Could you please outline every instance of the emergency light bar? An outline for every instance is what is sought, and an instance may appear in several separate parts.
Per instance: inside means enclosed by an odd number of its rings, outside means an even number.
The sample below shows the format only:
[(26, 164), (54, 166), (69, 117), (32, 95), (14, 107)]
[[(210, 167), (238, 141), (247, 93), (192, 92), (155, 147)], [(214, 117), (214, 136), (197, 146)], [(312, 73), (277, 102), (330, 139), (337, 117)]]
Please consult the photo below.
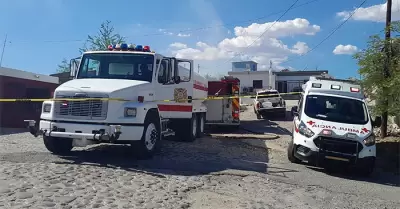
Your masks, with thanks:
[(110, 45), (107, 47), (109, 51), (138, 51), (149, 52), (153, 52), (153, 53), (155, 52), (150, 50), (150, 46), (146, 46), (131, 44), (127, 45), (126, 43), (123, 43), (121, 44)]
[(331, 85), (331, 89), (340, 90), (341, 88), (341, 86), (339, 85)]
[(360, 89), (359, 88), (351, 87), (350, 86), (350, 91), (353, 92), (360, 92)]

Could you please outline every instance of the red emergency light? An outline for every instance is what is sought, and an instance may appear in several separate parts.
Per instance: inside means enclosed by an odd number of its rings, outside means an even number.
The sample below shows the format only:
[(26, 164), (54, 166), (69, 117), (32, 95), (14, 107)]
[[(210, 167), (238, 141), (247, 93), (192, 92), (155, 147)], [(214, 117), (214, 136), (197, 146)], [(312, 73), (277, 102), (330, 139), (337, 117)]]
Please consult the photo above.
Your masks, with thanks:
[(150, 47), (148, 46), (144, 46), (143, 49), (144, 52), (150, 52)]
[(352, 92), (358, 92), (361, 90), (359, 88), (351, 87), (350, 90)]

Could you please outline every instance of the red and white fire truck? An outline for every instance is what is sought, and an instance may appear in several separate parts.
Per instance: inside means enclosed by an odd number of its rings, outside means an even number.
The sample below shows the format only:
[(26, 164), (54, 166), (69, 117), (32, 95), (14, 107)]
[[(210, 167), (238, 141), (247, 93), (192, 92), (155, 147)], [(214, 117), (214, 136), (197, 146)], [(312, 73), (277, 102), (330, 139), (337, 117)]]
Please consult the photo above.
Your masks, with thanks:
[[(141, 157), (151, 157), (160, 145), (160, 140), (164, 137), (174, 135), (183, 141), (192, 141), (199, 137), (203, 134), (207, 116), (209, 123), (225, 123), (239, 124), (238, 99), (205, 101), (209, 94), (209, 84), (214, 89), (217, 84), (213, 82), (209, 83), (205, 78), (193, 71), (193, 61), (171, 57), (167, 57), (150, 50), (150, 46), (117, 44), (104, 51), (89, 51), (84, 53), (79, 60), (71, 59), (71, 75), (74, 79), (62, 84), (55, 90), (53, 99), (43, 102), (40, 123), (33, 120), (26, 120), (29, 124), (29, 130), (35, 137), (42, 135), (46, 149), (55, 154), (64, 154), (69, 152), (75, 147), (99, 143), (107, 143), (130, 144), (134, 154)], [(230, 88), (234, 94), (238, 94), (238, 81), (222, 80), (223, 92)], [(218, 109), (219, 119), (214, 118), (214, 109)], [(227, 108), (221, 109), (221, 103)]]

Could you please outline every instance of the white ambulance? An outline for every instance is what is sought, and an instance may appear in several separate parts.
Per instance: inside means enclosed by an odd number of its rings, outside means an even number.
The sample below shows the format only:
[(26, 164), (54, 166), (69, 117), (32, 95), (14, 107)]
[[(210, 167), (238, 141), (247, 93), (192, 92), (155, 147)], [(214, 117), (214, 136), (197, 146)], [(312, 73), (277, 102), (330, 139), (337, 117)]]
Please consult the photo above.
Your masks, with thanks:
[(300, 99), (298, 105), (292, 109), (294, 116), (294, 127), (292, 133), (292, 140), (288, 147), (287, 154), (289, 160), (293, 163), (297, 163), (301, 161), (307, 161), (318, 166), (325, 166), (329, 161), (346, 162), (358, 167), (362, 174), (368, 175), (372, 173), (376, 155), (375, 136), (372, 128), (381, 126), (381, 118), (377, 117), (373, 120), (370, 115), (365, 99), (360, 86), (350, 81), (335, 79), (316, 77), (310, 77), (309, 81), (303, 85), (303, 91)]
[[(71, 60), (71, 75), (75, 78), (61, 85), (54, 91), (54, 99), (43, 102), (40, 122), (28, 120), (30, 132), (35, 136), (43, 135), (44, 144), (50, 152), (61, 155), (70, 152), (73, 147), (101, 143), (131, 144), (134, 153), (141, 157), (151, 157), (157, 149), (162, 137), (174, 135), (185, 141), (192, 141), (199, 137), (203, 134), (207, 109), (204, 103), (208, 90), (208, 84), (206, 79), (193, 71), (193, 61), (164, 56), (150, 50), (150, 46), (120, 44), (109, 47), (108, 51), (95, 51), (85, 52), (79, 60), (79, 64), (76, 60)], [(119, 100), (111, 100), (115, 98)]]

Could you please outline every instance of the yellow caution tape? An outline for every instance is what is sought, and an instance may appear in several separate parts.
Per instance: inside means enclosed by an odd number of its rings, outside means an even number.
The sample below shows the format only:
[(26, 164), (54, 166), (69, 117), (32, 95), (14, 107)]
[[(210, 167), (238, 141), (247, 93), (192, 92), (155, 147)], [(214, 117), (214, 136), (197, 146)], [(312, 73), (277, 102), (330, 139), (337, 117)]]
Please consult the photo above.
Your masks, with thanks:
[[(25, 98), (17, 99), (9, 99), (3, 98), (5, 99), (0, 99), (0, 102), (33, 102), (54, 101), (86, 101), (90, 100), (103, 101), (110, 101), (137, 102), (137, 100), (130, 100), (119, 98), (60, 98), (38, 99), (29, 99)], [(183, 99), (179, 99), (178, 101), (185, 101), (202, 100), (221, 100), (225, 99), (242, 98), (253, 98), (256, 96), (254, 95), (246, 95), (244, 96), (227, 96), (229, 97), (224, 96), (218, 97), (220, 96), (210, 96), (205, 98)], [(178, 102), (176, 101), (178, 100), (161, 100), (143, 101), (146, 102)], [(278, 95), (298, 94), (302, 93), (300, 92), (291, 92), (287, 93), (281, 93)], [(268, 94), (268, 96), (277, 95), (279, 94)]]

